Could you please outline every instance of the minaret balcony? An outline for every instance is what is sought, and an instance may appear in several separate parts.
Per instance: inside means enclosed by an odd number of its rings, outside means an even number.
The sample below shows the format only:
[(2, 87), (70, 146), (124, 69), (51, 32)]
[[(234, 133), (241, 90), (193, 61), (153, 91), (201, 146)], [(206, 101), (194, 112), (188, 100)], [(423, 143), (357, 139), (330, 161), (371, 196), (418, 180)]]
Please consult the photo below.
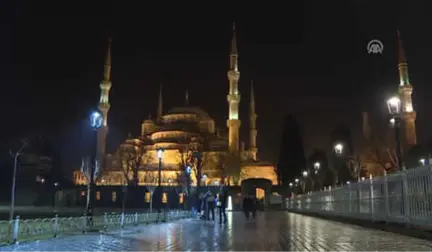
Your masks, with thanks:
[(229, 71), (228, 71), (227, 75), (229, 79), (235, 80), (239, 80), (240, 76), (240, 72), (235, 70), (231, 70)]
[(231, 103), (239, 103), (240, 101), (240, 95), (238, 94), (231, 94), (227, 95), (227, 101)]

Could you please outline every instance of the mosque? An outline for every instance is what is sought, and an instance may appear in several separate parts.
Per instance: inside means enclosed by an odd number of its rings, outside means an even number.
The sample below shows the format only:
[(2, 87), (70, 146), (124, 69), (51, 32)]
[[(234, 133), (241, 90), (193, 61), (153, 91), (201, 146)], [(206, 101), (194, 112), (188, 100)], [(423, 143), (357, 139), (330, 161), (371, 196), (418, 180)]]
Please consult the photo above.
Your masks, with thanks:
[[(108, 131), (109, 94), (112, 84), (110, 79), (111, 67), (111, 43), (109, 43), (104, 72), (104, 78), (100, 85), (101, 92), (100, 101), (98, 107), (103, 116), (103, 124), (98, 133), (98, 159), (102, 165), (101, 172), (96, 181), (97, 185), (124, 185), (133, 179), (140, 185), (146, 186), (159, 184), (159, 169), (161, 169), (160, 184), (165, 185), (178, 185), (185, 166), (192, 166), (191, 175), (192, 185), (196, 184), (198, 178), (197, 174), (197, 163), (190, 160), (191, 153), (199, 153), (201, 172), (201, 185), (219, 185), (221, 180), (230, 185), (240, 185), (242, 181), (249, 179), (258, 179), (265, 180), (268, 184), (277, 185), (277, 179), (275, 165), (258, 160), (257, 131), (254, 92), (251, 84), (249, 116), (249, 139), (247, 149), (244, 142), (240, 138), (240, 133), (241, 122), (239, 112), (240, 94), (238, 86), (240, 75), (238, 61), (239, 56), (237, 48), (235, 24), (233, 27), (233, 32), (229, 57), (229, 68), (227, 73), (229, 85), (227, 97), (228, 106), (227, 135), (217, 129), (215, 121), (207, 112), (198, 107), (188, 105), (187, 91), (185, 97), (185, 104), (171, 109), (164, 112), (163, 103), (162, 86), (160, 90), (156, 118), (150, 117), (142, 122), (140, 136), (129, 135), (125, 141), (120, 145), (117, 151), (111, 154), (106, 153), (106, 142)], [(82, 170), (74, 171), (74, 184), (82, 185), (88, 183)]]

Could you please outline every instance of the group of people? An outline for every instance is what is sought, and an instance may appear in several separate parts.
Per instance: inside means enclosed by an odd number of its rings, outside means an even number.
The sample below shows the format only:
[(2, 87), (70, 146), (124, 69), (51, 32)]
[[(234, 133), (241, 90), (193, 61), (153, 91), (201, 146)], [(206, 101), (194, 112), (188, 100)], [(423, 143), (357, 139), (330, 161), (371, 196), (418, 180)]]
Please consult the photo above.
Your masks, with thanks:
[(215, 221), (215, 208), (217, 207), (219, 211), (219, 223), (227, 223), (226, 211), (228, 194), (226, 188), (222, 185), (216, 197), (210, 190), (204, 194), (200, 194), (200, 198), (199, 207), (202, 211), (201, 212), (203, 213), (200, 218), (206, 220), (210, 220), (211, 215), (211, 220)]
[[(200, 194), (199, 199), (199, 204), (198, 208), (201, 213), (200, 219), (205, 220), (210, 220), (215, 221), (215, 209), (217, 208), (219, 212), (219, 223), (227, 223), (226, 211), (228, 195), (226, 187), (221, 186), (219, 192), (216, 196), (209, 190), (204, 194)], [(246, 195), (243, 199), (243, 209), (246, 219), (249, 220), (251, 215), (254, 220), (256, 216), (257, 206), (258, 202), (255, 196), (251, 195)]]

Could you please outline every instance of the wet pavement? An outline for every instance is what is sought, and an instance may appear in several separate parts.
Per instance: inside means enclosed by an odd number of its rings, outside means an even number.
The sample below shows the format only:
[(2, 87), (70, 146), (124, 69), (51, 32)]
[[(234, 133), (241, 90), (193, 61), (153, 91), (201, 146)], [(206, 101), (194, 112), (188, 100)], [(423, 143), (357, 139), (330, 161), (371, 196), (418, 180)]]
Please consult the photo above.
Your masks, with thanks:
[(265, 212), (258, 215), (256, 220), (246, 221), (242, 213), (228, 213), (228, 224), (222, 224), (197, 220), (182, 220), (170, 223), (158, 224), (147, 226), (141, 226), (121, 231), (116, 231), (104, 234), (90, 234), (61, 237), (53, 239), (0, 247), (0, 251), (231, 251), (278, 251), (282, 250), (291, 251), (432, 251), (432, 242), (377, 230), (290, 213), (284, 212)]

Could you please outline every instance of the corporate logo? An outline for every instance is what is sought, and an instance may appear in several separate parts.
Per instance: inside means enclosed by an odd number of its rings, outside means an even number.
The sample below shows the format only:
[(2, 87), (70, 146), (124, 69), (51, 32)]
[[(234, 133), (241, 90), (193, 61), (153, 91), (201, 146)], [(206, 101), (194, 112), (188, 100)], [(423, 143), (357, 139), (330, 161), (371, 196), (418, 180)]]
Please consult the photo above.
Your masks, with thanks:
[(380, 40), (374, 39), (368, 42), (367, 47), (368, 54), (382, 54), (383, 52), (384, 47), (383, 43)]

